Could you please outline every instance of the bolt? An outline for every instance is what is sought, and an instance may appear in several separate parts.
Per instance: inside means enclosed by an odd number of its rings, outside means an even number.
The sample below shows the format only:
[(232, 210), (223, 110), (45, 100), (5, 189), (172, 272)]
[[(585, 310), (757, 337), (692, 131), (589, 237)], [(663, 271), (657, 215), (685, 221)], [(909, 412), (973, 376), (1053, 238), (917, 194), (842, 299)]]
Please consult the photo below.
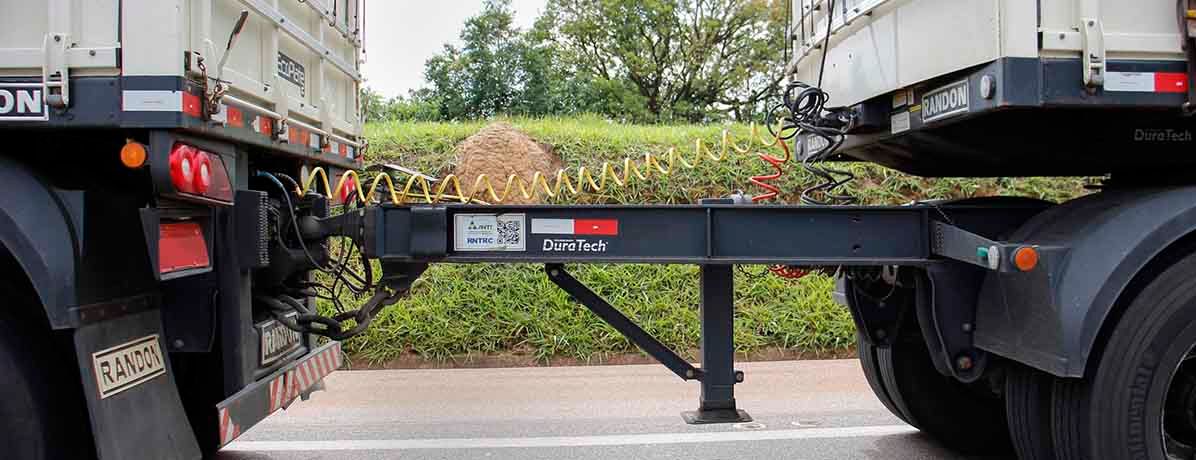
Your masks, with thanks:
[(551, 277), (552, 276), (555, 277), (559, 275), (559, 271), (555, 269), (551, 269), (549, 273)]
[(972, 359), (968, 356), (964, 355), (957, 358), (956, 363), (957, 368), (961, 370), (970, 370), (974, 364)]
[(89, 55), (94, 57), (97, 54), (95, 50), (90, 50), (89, 53)]
[(695, 373), (693, 369), (685, 370), (685, 374), (686, 378), (691, 379), (695, 378)]
[(741, 371), (735, 371), (735, 382), (740, 383), (744, 382), (744, 373)]
[(973, 325), (970, 323), (963, 323), (962, 326), (962, 331), (970, 333), (973, 329)]
[(55, 35), (54, 37), (54, 41), (56, 42), (60, 42), (62, 38), (58, 35)]
[(1095, 22), (1091, 20), (1086, 24), (1090, 27), (1093, 27), (1095, 24)]
[(1066, 34), (1064, 33), (1060, 33), (1059, 35), (1059, 39), (1061, 40), (1065, 40), (1066, 38)]
[(887, 334), (886, 330), (881, 329), (877, 329), (874, 333), (877, 339), (881, 339), (882, 340), (886, 338)]
[(185, 344), (185, 342), (181, 339), (175, 339), (172, 344), (174, 348), (179, 349), (183, 348)]

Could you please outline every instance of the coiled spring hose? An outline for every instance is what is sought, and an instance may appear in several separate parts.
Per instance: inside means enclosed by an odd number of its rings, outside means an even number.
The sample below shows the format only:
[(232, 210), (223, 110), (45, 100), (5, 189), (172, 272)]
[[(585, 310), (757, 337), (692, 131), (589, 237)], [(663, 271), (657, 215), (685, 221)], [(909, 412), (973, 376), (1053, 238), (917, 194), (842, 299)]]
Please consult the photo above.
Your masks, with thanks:
[(769, 182), (779, 179), (783, 173), (781, 165), (790, 159), (790, 149), (780, 137), (768, 135), (753, 123), (746, 146), (738, 145), (729, 130), (723, 130), (718, 149), (710, 149), (703, 140), (695, 140), (692, 153), (687, 155), (674, 146), (661, 155), (646, 152), (640, 159), (624, 158), (620, 163), (604, 162), (595, 170), (581, 165), (572, 175), (569, 168), (562, 168), (550, 176), (535, 171), (530, 181), (516, 174), (509, 175), (497, 186), (492, 178), (485, 174), (478, 175), (468, 189), (463, 188), (461, 178), (452, 173), (437, 181), (430, 181), (426, 176), (410, 174), (400, 188), (390, 174), (384, 173), (374, 176), (367, 187), (356, 185), (365, 183), (356, 171), (349, 170), (340, 175), (335, 188), (331, 184), (328, 174), (323, 167), (313, 168), (304, 180), (300, 194), (323, 191), (326, 197), (347, 189), (365, 203), (387, 200), (396, 205), (413, 202), (456, 202), (464, 204), (501, 204), (514, 197), (520, 197), (525, 200), (577, 196), (586, 192), (601, 192), (611, 187), (624, 188), (634, 181), (647, 182), (654, 176), (667, 177), (680, 168), (693, 169), (704, 161), (720, 162), (735, 154), (748, 154), (757, 142), (764, 149), (780, 146), (785, 153), (783, 157), (773, 157), (763, 153), (757, 155), (775, 169), (776, 173), (751, 177), (750, 182), (765, 189), (765, 193), (753, 197), (753, 201), (761, 201), (773, 198), (779, 193), (779, 188)]

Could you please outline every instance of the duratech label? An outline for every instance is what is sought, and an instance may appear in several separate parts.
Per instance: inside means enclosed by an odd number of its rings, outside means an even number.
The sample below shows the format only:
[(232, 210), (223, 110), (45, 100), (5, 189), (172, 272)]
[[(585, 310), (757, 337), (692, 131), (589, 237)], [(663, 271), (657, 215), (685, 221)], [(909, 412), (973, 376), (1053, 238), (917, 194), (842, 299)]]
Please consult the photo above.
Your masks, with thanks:
[(165, 372), (164, 358), (160, 349), (158, 340), (159, 336), (154, 334), (121, 345), (96, 352), (92, 354), (93, 365), (100, 399), (104, 399), (137, 386), (164, 374)]
[(922, 99), (921, 109), (923, 122), (930, 122), (945, 119), (967, 113), (970, 109), (969, 89), (967, 79), (927, 92)]

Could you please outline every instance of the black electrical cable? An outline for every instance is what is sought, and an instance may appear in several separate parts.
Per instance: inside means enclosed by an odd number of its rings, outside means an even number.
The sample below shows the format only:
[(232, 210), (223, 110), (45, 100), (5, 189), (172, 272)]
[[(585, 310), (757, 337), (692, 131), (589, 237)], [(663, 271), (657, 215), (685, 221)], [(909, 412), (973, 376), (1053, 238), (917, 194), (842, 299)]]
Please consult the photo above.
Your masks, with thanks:
[(260, 170), (257, 174), (262, 177), (269, 178), (271, 182), (277, 186), (281, 191), (291, 218), (291, 222), (301, 249), (308, 261), (314, 266), (318, 268), (323, 268), (322, 264), (318, 263), (309, 251), (298, 224), (294, 206), (290, 197), (290, 193), (282, 183), (275, 175)]

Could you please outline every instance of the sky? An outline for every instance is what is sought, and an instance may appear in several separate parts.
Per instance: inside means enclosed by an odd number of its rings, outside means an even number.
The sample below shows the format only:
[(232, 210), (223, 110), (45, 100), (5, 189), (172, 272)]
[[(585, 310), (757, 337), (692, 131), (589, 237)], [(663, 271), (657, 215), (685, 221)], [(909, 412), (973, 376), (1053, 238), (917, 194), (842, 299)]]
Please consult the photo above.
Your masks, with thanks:
[[(465, 20), (481, 12), (483, 0), (366, 0), (366, 62), (363, 68), (366, 85), (386, 97), (406, 95), (409, 90), (424, 86), (423, 71), (425, 61), (440, 51), (445, 43), (459, 44), (459, 36)], [(516, 12), (515, 26), (525, 29), (530, 27), (544, 7), (546, 0), (513, 0), (512, 7)]]

